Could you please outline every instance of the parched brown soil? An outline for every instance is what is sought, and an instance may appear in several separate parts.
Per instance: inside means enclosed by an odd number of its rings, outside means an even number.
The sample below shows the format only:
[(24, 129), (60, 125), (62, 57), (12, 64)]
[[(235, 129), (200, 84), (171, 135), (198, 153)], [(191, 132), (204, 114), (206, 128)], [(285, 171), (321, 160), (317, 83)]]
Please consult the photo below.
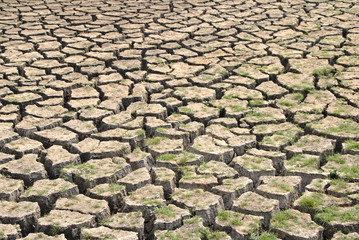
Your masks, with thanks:
[(224, 239), (281, 239), (302, 240), (357, 239), (359, 233), (359, 3), (354, 0), (109, 0), (73, 1), (69, 0), (1, 0), (0, 8), (0, 239), (119, 239), (128, 240), (177, 239), (204, 240)]

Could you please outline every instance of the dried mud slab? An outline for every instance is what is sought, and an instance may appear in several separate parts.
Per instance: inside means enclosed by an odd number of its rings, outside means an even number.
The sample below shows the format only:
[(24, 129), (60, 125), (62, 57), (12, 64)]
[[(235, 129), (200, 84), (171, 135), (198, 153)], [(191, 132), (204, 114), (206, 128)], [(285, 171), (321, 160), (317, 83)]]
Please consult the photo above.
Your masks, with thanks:
[(309, 214), (302, 213), (296, 210), (289, 209), (289, 210), (282, 211), (275, 215), (272, 219), (270, 223), (270, 230), (275, 233), (281, 238), (300, 239), (318, 239), (318, 240), (323, 238), (323, 228), (312, 221)]
[(45, 179), (36, 181), (32, 187), (28, 188), (20, 198), (21, 201), (28, 201), (37, 202), (41, 209), (42, 213), (46, 213), (50, 211), (57, 200), (62, 197), (70, 197), (79, 193), (77, 185), (59, 178), (52, 180)]
[(34, 230), (36, 223), (40, 217), (40, 208), (37, 203), (29, 202), (15, 202), (1, 201), (0, 206), (1, 206), (0, 211), (0, 219), (3, 224), (17, 224), (20, 226), (22, 234), (26, 234)]
[(122, 156), (130, 152), (130, 144), (112, 140), (108, 141), (102, 141), (95, 139), (91, 138), (87, 138), (80, 142), (72, 144), (70, 150), (73, 153), (80, 154), (81, 158), (85, 160), (94, 159), (105, 158), (109, 158), (118, 156)]
[(23, 238), (21, 239), (30, 240), (44, 239), (55, 240), (66, 240), (65, 235), (63, 234), (58, 235), (54, 236), (50, 236), (43, 233), (30, 233), (30, 234)]
[(312, 132), (320, 135), (327, 136), (334, 139), (341, 140), (359, 140), (359, 128), (356, 122), (350, 119), (345, 119), (329, 116), (325, 118), (316, 122), (311, 123), (306, 125), (313, 131)]
[(148, 210), (162, 205), (165, 203), (164, 194), (162, 187), (153, 185), (154, 184), (150, 184), (138, 189), (127, 196), (125, 197), (124, 202), (124, 209), (130, 211), (141, 211), (146, 214)]
[(138, 240), (139, 239), (143, 239), (144, 237), (144, 230), (145, 220), (142, 216), (142, 213), (139, 211), (133, 211), (129, 213), (119, 213), (115, 214), (108, 218), (103, 220), (103, 225), (108, 228), (118, 230), (130, 231), (135, 233)]
[(320, 157), (318, 156), (306, 154), (302, 154), (295, 156), (290, 159), (289, 160), (284, 162), (284, 166), (286, 173), (286, 175), (291, 176), (300, 176), (302, 179), (302, 186), (304, 186), (310, 183), (313, 179), (318, 178), (325, 178), (329, 177), (330, 173), (330, 172), (326, 170), (321, 168), (321, 166)]
[(26, 186), (30, 186), (31, 185), (38, 180), (47, 178), (47, 173), (44, 167), (44, 165), (39, 162), (37, 162), (37, 155), (33, 154), (27, 154), (22, 157), (22, 158), (8, 162), (9, 163), (1, 164), (0, 167), (0, 173), (10, 176), (15, 179), (18, 179), (23, 180)]
[(264, 196), (270, 198), (279, 200), (279, 206), (281, 209), (285, 209), (289, 208), (294, 201), (298, 196), (301, 191), (301, 178), (298, 176), (264, 176), (260, 178), (261, 183), (256, 190), (256, 192)]
[(72, 154), (62, 147), (57, 145), (55, 145), (41, 152), (41, 156), (40, 161), (44, 164), (45, 168), (48, 173), (50, 177), (59, 177), (62, 169), (66, 166), (69, 165), (77, 165), (81, 163), (80, 155), (76, 154)]
[(230, 210), (219, 211), (217, 218), (216, 216), (215, 228), (227, 232), (233, 239), (244, 239), (249, 238), (250, 234), (258, 232), (262, 224), (263, 218), (259, 216), (247, 215), (242, 213), (234, 212)]
[(53, 235), (53, 233), (61, 234), (61, 233), (65, 234), (66, 238), (74, 238), (79, 237), (81, 232), (81, 228), (90, 228), (96, 226), (95, 216), (88, 214), (83, 214), (78, 212), (74, 212), (65, 210), (52, 210), (49, 214), (44, 216), (39, 219), (36, 226), (36, 230), (42, 232), (49, 235)]
[(172, 199), (174, 204), (182, 208), (188, 208), (204, 219), (205, 224), (213, 224), (218, 211), (222, 210), (224, 208), (223, 201), (221, 197), (205, 191), (198, 189), (193, 190), (189, 190), (178, 188), (172, 195)]
[(61, 177), (65, 178), (65, 179), (75, 183), (79, 186), (80, 192), (82, 192), (88, 188), (92, 188), (99, 184), (108, 183), (113, 183), (128, 174), (131, 170), (130, 165), (126, 163), (125, 159), (116, 157), (112, 159), (110, 158), (99, 159), (95, 160), (91, 160), (82, 164), (78, 165), (69, 165), (64, 168), (61, 172)]
[(182, 226), (183, 224), (183, 220), (191, 217), (189, 210), (180, 208), (172, 204), (168, 204), (170, 205), (160, 207), (155, 210), (154, 213), (156, 217), (156, 219), (154, 222), (154, 230), (173, 230), (178, 228)]
[(21, 238), (21, 230), (18, 226), (9, 224), (0, 224), (0, 232), (2, 233), (1, 237), (3, 238), (1, 239), (16, 239)]
[(0, 175), (0, 190), (1, 188), (0, 195), (0, 199), (3, 200), (9, 201), (13, 201), (15, 202), (19, 200), (20, 196), (24, 191), (24, 182), (21, 180), (19, 180), (8, 178), (2, 175)]
[(234, 153), (233, 149), (229, 148), (225, 142), (221, 141), (215, 141), (217, 140), (208, 135), (203, 135), (198, 137), (194, 140), (194, 144), (190, 147), (190, 151), (196, 154), (199, 154), (204, 156), (204, 161), (208, 161), (213, 160), (228, 163), (230, 162), (234, 154)]
[(274, 176), (275, 174), (275, 170), (272, 163), (272, 160), (268, 158), (260, 156), (255, 156), (247, 154), (243, 154), (245, 155), (239, 156), (234, 158), (230, 164), (231, 168), (232, 167), (239, 172), (238, 173), (242, 176), (245, 176), (253, 180), (254, 184), (257, 185), (260, 177), (263, 176)]
[(79, 195), (73, 195), (70, 197), (65, 198), (63, 197), (57, 200), (54, 209), (59, 210), (67, 210), (80, 213), (93, 215), (96, 217), (96, 221), (99, 222), (104, 219), (110, 216), (110, 210), (108, 204), (105, 200), (101, 200), (93, 199), (82, 194), (77, 194)]
[(357, 172), (356, 169), (358, 168), (359, 164), (359, 157), (356, 155), (351, 155), (347, 154), (343, 155), (339, 154), (335, 154), (335, 155), (328, 157), (327, 160), (328, 161), (323, 167), (323, 169), (329, 172), (333, 175), (335, 175), (346, 180), (349, 180), (357, 182), (359, 181), (359, 177)]
[(102, 226), (95, 228), (82, 229), (80, 238), (87, 239), (97, 239), (116, 238), (126, 240), (136, 240), (138, 239), (137, 234), (133, 232), (120, 230), (112, 229)]

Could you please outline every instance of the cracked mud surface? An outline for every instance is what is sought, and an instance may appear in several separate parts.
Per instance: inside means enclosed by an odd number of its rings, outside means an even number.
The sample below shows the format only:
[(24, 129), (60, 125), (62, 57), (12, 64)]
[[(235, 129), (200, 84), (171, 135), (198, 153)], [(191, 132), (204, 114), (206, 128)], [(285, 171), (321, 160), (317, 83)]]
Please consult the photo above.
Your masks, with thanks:
[(359, 239), (359, 4), (353, 0), (326, 1), (322, 0), (180, 0), (130, 1), (102, 0), (80, 1), (61, 0), (47, 1), (2, 0), (0, 7), (0, 239), (192, 239)]

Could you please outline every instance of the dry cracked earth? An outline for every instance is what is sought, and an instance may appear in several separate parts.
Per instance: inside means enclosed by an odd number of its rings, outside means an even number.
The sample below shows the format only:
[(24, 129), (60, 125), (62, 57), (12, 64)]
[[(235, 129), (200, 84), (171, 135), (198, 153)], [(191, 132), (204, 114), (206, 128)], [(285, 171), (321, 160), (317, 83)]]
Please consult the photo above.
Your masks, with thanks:
[(0, 4), (0, 200), (0, 239), (156, 239), (165, 240), (250, 239), (257, 240), (288, 239), (292, 240), (359, 239), (359, 3), (354, 0), (152, 0), (133, 1), (99, 0), (83, 1), (61, 0), (2, 0)]

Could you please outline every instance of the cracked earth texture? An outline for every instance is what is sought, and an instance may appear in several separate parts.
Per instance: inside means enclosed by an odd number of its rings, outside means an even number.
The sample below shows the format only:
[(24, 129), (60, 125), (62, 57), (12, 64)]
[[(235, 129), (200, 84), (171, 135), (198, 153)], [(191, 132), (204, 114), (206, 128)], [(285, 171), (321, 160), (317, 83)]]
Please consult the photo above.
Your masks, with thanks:
[(287, 239), (296, 240), (359, 239), (359, 3), (354, 0), (125, 0), (97, 0), (83, 1), (61, 0), (0, 0), (0, 239), (162, 239), (250, 239), (254, 240)]

